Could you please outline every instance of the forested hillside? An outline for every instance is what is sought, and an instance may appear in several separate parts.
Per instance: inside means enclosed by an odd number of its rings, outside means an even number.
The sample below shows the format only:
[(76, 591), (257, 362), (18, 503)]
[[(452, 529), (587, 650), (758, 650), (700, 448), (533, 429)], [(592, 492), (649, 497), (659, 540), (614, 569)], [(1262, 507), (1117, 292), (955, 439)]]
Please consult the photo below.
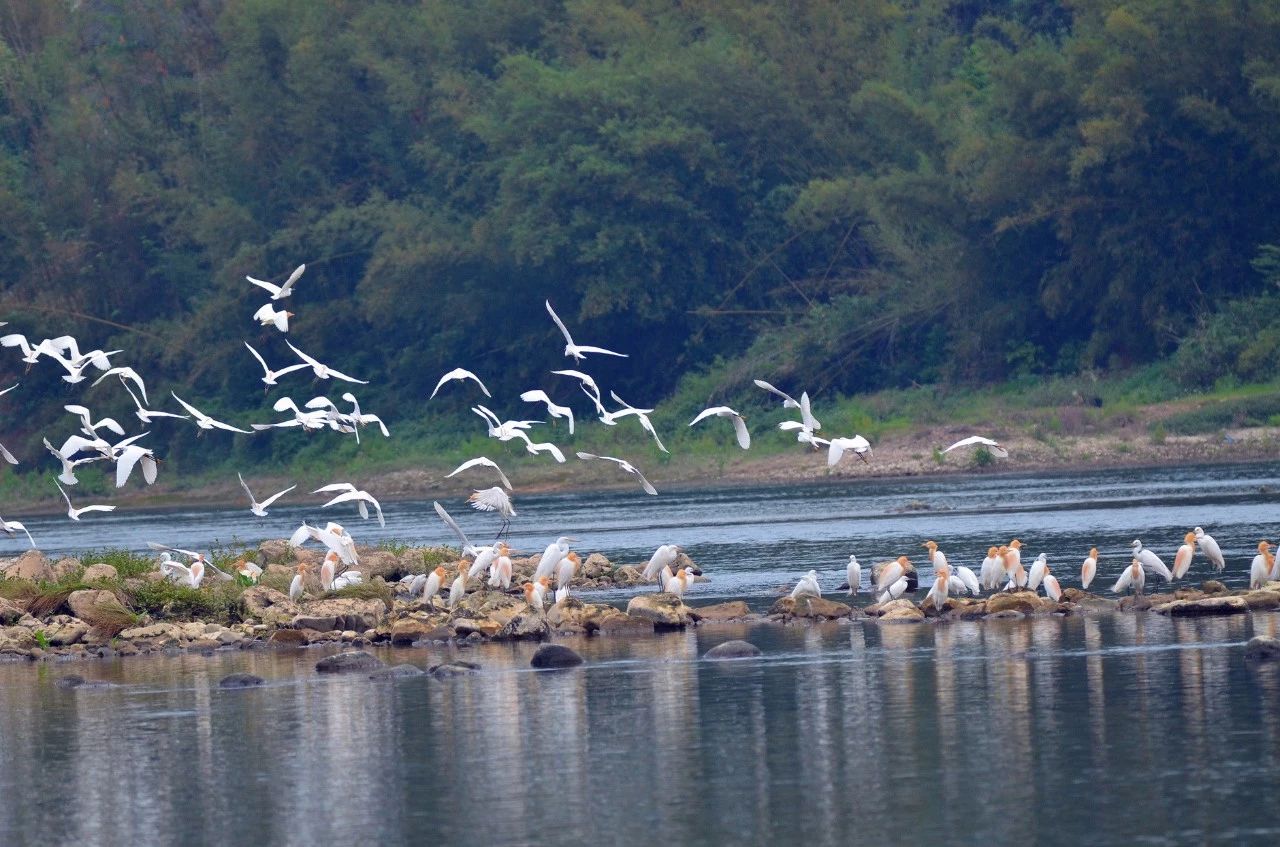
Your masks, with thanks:
[[(71, 332), (140, 369), (163, 398), (172, 387), (209, 411), (271, 420), (270, 399), (312, 396), (308, 381), (265, 396), (246, 339), (279, 367), (291, 357), (280, 335), (249, 320), (265, 297), (244, 275), (280, 280), (301, 261), (309, 267), (289, 303), (295, 345), (370, 382), (360, 402), (393, 423), (467, 412), (460, 398), (424, 404), (440, 373), (461, 364), (481, 373), (499, 398), (540, 386), (572, 399), (578, 391), (545, 373), (569, 365), (541, 301), (549, 296), (582, 342), (622, 347), (632, 358), (592, 366), (631, 403), (660, 403), (686, 375), (714, 369), (710, 391), (731, 398), (756, 376), (836, 394), (927, 382), (967, 383), (1133, 365), (1184, 352), (1205, 381), (1240, 368), (1270, 380), (1280, 359), (1274, 291), (1280, 268), (1280, 162), (1280, 4), (1269, 1), (960, 0), (801, 2), (610, 0), (167, 0), (0, 3), (0, 319), (34, 338)], [(6, 445), (35, 458), (41, 432), (70, 398), (92, 398), (2, 352), (0, 377), (27, 382), (0, 402)], [(286, 458), (303, 440), (290, 432), (237, 447), (263, 458)], [(103, 410), (129, 415), (129, 403), (100, 388)]]

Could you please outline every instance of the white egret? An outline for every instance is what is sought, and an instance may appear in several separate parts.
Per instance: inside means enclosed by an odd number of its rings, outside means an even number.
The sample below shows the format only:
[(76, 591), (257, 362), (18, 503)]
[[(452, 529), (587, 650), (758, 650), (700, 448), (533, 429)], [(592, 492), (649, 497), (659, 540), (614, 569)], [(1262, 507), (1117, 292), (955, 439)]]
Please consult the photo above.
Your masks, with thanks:
[(259, 517), (268, 517), (267, 509), (280, 497), (288, 493), (296, 488), (297, 484), (291, 486), (270, 496), (261, 502), (257, 501), (241, 474), (237, 472), (238, 478), (243, 489), (250, 500), (251, 505), (250, 508), (252, 514)]
[(973, 445), (980, 445), (987, 448), (992, 455), (998, 458), (1008, 458), (1008, 453), (1006, 449), (993, 439), (975, 435), (962, 439), (941, 451), (944, 455), (958, 448)]
[(293, 286), (306, 270), (306, 264), (300, 264), (290, 275), (283, 284), (278, 286), (266, 281), (246, 276), (246, 280), (257, 286), (266, 290), (271, 293), (271, 300), (276, 301), (291, 295)]
[(454, 609), (461, 601), (466, 593), (467, 575), (467, 569), (464, 565), (459, 568), (459, 575), (453, 582), (449, 591), (448, 604), (449, 609)]
[(876, 590), (883, 593), (890, 586), (897, 581), (906, 577), (907, 573), (913, 568), (908, 556), (903, 555), (883, 567), (876, 582)]
[(67, 515), (71, 520), (79, 521), (82, 514), (94, 512), (111, 512), (117, 508), (113, 505), (91, 505), (80, 508), (74, 508), (66, 492), (56, 480), (55, 483), (67, 504)]
[(1089, 556), (1084, 559), (1081, 570), (1081, 576), (1082, 588), (1087, 589), (1095, 577), (1097, 570), (1099, 554), (1097, 548), (1093, 546), (1090, 550)]
[(184, 401), (172, 391), (170, 395), (192, 415), (196, 424), (202, 431), (216, 429), (246, 434), (251, 432), (214, 419)]
[(440, 519), (453, 531), (460, 541), (460, 549), (464, 555), (476, 556), (482, 548), (472, 545), (464, 532), (453, 518), (438, 501), (433, 501), (433, 507)]
[(1151, 551), (1144, 548), (1140, 540), (1136, 539), (1132, 542), (1133, 557), (1140, 561), (1144, 570), (1162, 576), (1167, 584), (1173, 580), (1172, 574), (1161, 558)]
[(91, 413), (85, 406), (71, 404), (63, 406), (66, 411), (80, 418), (82, 431), (90, 438), (96, 438), (98, 429), (106, 429), (120, 436), (125, 436), (125, 430), (115, 419), (108, 417), (103, 418), (96, 422), (92, 421)]
[(846, 451), (851, 451), (865, 463), (870, 464), (866, 456), (872, 451), (867, 439), (859, 434), (849, 438), (837, 437), (830, 440), (828, 447), (828, 455), (827, 459), (829, 467), (838, 464)]
[(567, 343), (564, 352), (565, 357), (571, 357), (580, 362), (585, 358), (585, 354), (591, 354), (608, 355), (618, 357), (627, 357), (627, 354), (617, 352), (594, 346), (577, 345), (573, 340), (569, 332), (550, 304), (549, 299), (545, 303), (547, 311), (563, 335)]
[(682, 600), (683, 596), (692, 580), (686, 569), (680, 567), (671, 578), (666, 580), (664, 587), (666, 593), (674, 595)]
[(856, 595), (859, 591), (861, 583), (861, 569), (856, 557), (856, 555), (850, 555), (847, 569), (848, 595)]
[(640, 480), (643, 490), (650, 495), (657, 495), (657, 491), (654, 487), (644, 476), (639, 469), (626, 460), (613, 457), (593, 454), (580, 451), (576, 455), (583, 460), (602, 460), (615, 463), (622, 470), (634, 475)]
[(539, 455), (544, 452), (549, 453), (557, 463), (563, 463), (567, 460), (561, 450), (554, 444), (550, 442), (533, 442), (526, 433), (522, 431), (515, 431), (515, 437), (525, 442), (525, 448), (527, 452), (535, 455)]
[(906, 590), (909, 584), (907, 579), (904, 575), (887, 586), (877, 599), (877, 603), (883, 605), (891, 600), (900, 598)]
[(519, 398), (526, 402), (537, 402), (545, 404), (547, 413), (554, 418), (563, 418), (568, 420), (569, 435), (574, 435), (575, 419), (571, 408), (554, 403), (544, 390), (530, 390), (522, 393)]
[(327, 379), (332, 378), (359, 384), (369, 384), (364, 380), (360, 380), (338, 371), (324, 364), (304, 353), (286, 339), (286, 344), (305, 362), (310, 365), (317, 379)]
[(342, 503), (355, 502), (361, 518), (367, 520), (369, 516), (368, 506), (372, 505), (376, 512), (380, 527), (385, 527), (385, 521), (379, 501), (366, 491), (358, 489), (351, 483), (333, 483), (322, 487), (312, 492), (313, 494), (324, 493), (343, 492), (323, 504), (321, 508), (325, 508)]
[(0, 517), (0, 530), (11, 537), (15, 536), (16, 532), (20, 530), (26, 534), (29, 540), (31, 547), (35, 547), (34, 541), (31, 535), (24, 525), (24, 524), (18, 521), (6, 521)]
[(981, 565), (979, 573), (979, 581), (982, 588), (986, 590), (993, 590), (998, 588), (1000, 579), (1004, 571), (1004, 564), (999, 553), (999, 548), (992, 546), (988, 548), (987, 554)]
[(1030, 590), (1035, 591), (1039, 586), (1048, 570), (1047, 555), (1041, 552), (1033, 563), (1030, 570), (1027, 586)]
[(298, 547), (310, 539), (319, 541), (332, 552), (336, 553), (346, 565), (358, 565), (358, 557), (355, 547), (354, 541), (341, 525), (331, 522), (323, 529), (310, 526), (305, 521), (293, 534), (289, 540), (289, 547)]
[(932, 602), (937, 611), (941, 611), (945, 604), (950, 588), (950, 574), (949, 567), (943, 565), (936, 568), (935, 579), (925, 599), (926, 603)]
[(296, 567), (296, 572), (291, 581), (288, 593), (290, 599), (296, 601), (302, 597), (303, 591), (303, 583), (307, 568), (305, 564), (299, 563)]
[(291, 311), (275, 309), (271, 303), (266, 303), (253, 313), (252, 318), (264, 327), (273, 326), (282, 333), (287, 333), (289, 329), (289, 318), (296, 316)]
[(547, 578), (544, 577), (539, 580), (534, 580), (524, 584), (523, 589), (526, 603), (533, 609), (541, 614), (544, 610), (545, 592), (547, 588)]
[(561, 602), (568, 597), (569, 586), (578, 569), (581, 565), (581, 560), (577, 552), (571, 551), (558, 563), (556, 570), (556, 585), (557, 589), (556, 602)]
[(45, 350), (42, 342), (33, 347), (24, 335), (17, 333), (0, 337), (0, 346), (10, 348), (19, 347), (23, 355), (21, 360), (29, 366), (36, 364)]
[(491, 468), (496, 471), (504, 487), (511, 491), (512, 485), (507, 477), (500, 467), (494, 462), (486, 457), (482, 456), (464, 462), (444, 477), (450, 478), (464, 471), (474, 467), (486, 467)]
[(1062, 593), (1061, 586), (1055, 576), (1051, 572), (1047, 565), (1042, 580), (1042, 584), (1046, 595), (1056, 602), (1061, 600)]
[(572, 537), (563, 536), (558, 538), (545, 549), (532, 577), (535, 580), (545, 577), (550, 578), (554, 573), (554, 569), (570, 550), (569, 543), (578, 540)]
[(159, 460), (151, 449), (132, 444), (124, 447), (119, 453), (116, 459), (116, 488), (123, 487), (127, 482), (134, 468), (140, 465), (145, 483), (149, 485), (155, 482), (158, 474)]
[(1254, 590), (1262, 588), (1266, 583), (1275, 564), (1275, 557), (1270, 551), (1270, 542), (1263, 540), (1257, 545), (1258, 553), (1251, 562), (1249, 589)]
[(642, 572), (643, 581), (649, 582), (657, 579), (663, 568), (674, 564), (678, 557), (680, 549), (677, 545), (663, 544), (656, 549)]
[(447, 575), (446, 569), (442, 566), (438, 566), (427, 576), (425, 582), (423, 590), (423, 602), (430, 605), (433, 599), (440, 590)]
[(1184, 543), (1179, 548), (1175, 555), (1172, 573), (1174, 579), (1180, 579), (1186, 575), (1191, 565), (1197, 540), (1194, 532), (1189, 532), (1184, 535)]
[(584, 391), (593, 402), (598, 412), (602, 416), (607, 415), (607, 411), (603, 407), (601, 391), (595, 380), (589, 375), (576, 369), (552, 370), (552, 374), (568, 376), (579, 380)]
[(498, 485), (487, 489), (475, 490), (468, 498), (468, 502), (478, 511), (495, 512), (503, 519), (499, 534), (503, 533), (509, 524), (511, 518), (517, 515), (512, 500), (505, 490)]
[(1193, 531), (1200, 549), (1210, 561), (1216, 571), (1221, 573), (1225, 568), (1225, 560), (1218, 544), (1214, 538), (1206, 533), (1202, 528), (1197, 526)]
[(250, 582), (256, 584), (259, 580), (264, 570), (255, 563), (240, 558), (233, 567), (233, 571)]
[(801, 578), (791, 592), (789, 596), (794, 599), (804, 596), (808, 596), (821, 597), (821, 588), (817, 578), (817, 574), (816, 570), (811, 570)]
[(87, 458), (71, 460), (66, 457), (44, 437), (43, 443), (46, 448), (62, 464), (62, 470), (57, 478), (62, 482), (68, 485), (74, 485), (78, 483), (78, 479), (75, 475), (74, 470), (77, 466), (103, 460), (104, 456), (98, 455)]
[(690, 427), (710, 417), (718, 417), (729, 418), (732, 422), (739, 446), (744, 450), (750, 448), (750, 434), (743, 416), (733, 409), (727, 406), (715, 406), (703, 410), (689, 423)]
[(274, 370), (269, 367), (262, 356), (246, 341), (244, 344), (265, 371), (261, 381), (267, 386), (273, 386), (277, 384), (278, 378), (292, 372), (305, 369), (310, 366), (305, 362), (292, 365), (279, 369)]
[(117, 376), (122, 385), (127, 385), (127, 380), (132, 380), (142, 395), (144, 401), (149, 402), (147, 396), (144, 382), (140, 376), (132, 367), (112, 367), (104, 372), (101, 376), (91, 384), (91, 387), (96, 386), (104, 380), (113, 375)]
[(1130, 565), (1126, 567), (1112, 589), (1113, 593), (1121, 594), (1131, 589), (1136, 594), (1141, 594), (1145, 584), (1145, 572), (1141, 562), (1137, 558), (1133, 558)]
[(762, 380), (757, 379), (753, 381), (756, 386), (769, 392), (783, 399), (783, 408), (800, 408), (800, 403), (789, 395), (767, 382)]
[(145, 424), (150, 424), (153, 419), (164, 417), (188, 420), (189, 416), (180, 414), (157, 411), (147, 409), (132, 391), (127, 384), (124, 384), (125, 389), (130, 395), (137, 407), (135, 413), (138, 418)]
[(389, 429), (378, 415), (362, 412), (355, 396), (349, 392), (344, 392), (342, 399), (352, 404), (353, 408), (351, 412), (346, 415), (346, 419), (356, 426), (357, 443), (359, 439), (359, 433), (358, 428), (370, 424), (376, 424), (384, 437), (389, 437)]
[(434, 398), (440, 389), (446, 382), (453, 381), (460, 381), (468, 379), (473, 380), (479, 387), (486, 397), (492, 397), (491, 393), (476, 374), (468, 370), (459, 367), (452, 370), (441, 376), (428, 400)]
[[(961, 586), (972, 595), (978, 595), (981, 589), (981, 585), (976, 574), (968, 566), (959, 566), (954, 568), (952, 576), (952, 586)], [(958, 591), (955, 593), (963, 593)]]

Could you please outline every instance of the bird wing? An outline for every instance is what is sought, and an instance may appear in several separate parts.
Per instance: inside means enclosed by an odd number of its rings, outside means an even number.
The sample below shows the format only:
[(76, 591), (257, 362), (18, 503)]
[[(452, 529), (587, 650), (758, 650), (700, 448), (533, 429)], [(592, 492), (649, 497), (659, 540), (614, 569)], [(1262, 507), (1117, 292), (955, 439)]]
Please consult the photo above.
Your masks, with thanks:
[(630, 471), (638, 477), (641, 482), (642, 487), (648, 495), (656, 495), (659, 493), (638, 468), (631, 466)]
[(550, 304), (549, 300), (545, 300), (546, 309), (554, 322), (561, 332), (569, 345), (574, 345), (573, 340), (568, 330)]
[(990, 445), (996, 443), (988, 439), (977, 435), (964, 438), (956, 442), (943, 450), (944, 454), (956, 449), (974, 444), (979, 444)]
[(736, 412), (729, 416), (733, 423), (738, 443), (742, 449), (749, 449), (750, 445), (750, 434), (744, 418)]
[(541, 402), (547, 404), (549, 408), (552, 404), (552, 402), (547, 394), (541, 390), (531, 390), (523, 392), (520, 396), (521, 400), (528, 402)]
[[(563, 463), (566, 461), (565, 456), (555, 444), (548, 442), (533, 443), (527, 436), (525, 438), (529, 451), (535, 454), (539, 454), (542, 452), (549, 452), (558, 463)], [(508, 484), (508, 488), (512, 487)]]
[(638, 416), (642, 426), (654, 439), (659, 449), (664, 452), (669, 452), (662, 442), (651, 421), (647, 415), (641, 414)]
[(369, 381), (361, 380), (345, 374), (330, 367), (331, 368), (327, 368), (329, 375), (333, 378), (339, 379), (353, 383), (365, 385), (369, 384)]
[(184, 401), (171, 390), (171, 396), (182, 406), (195, 418), (198, 420), (202, 420), (207, 418), (207, 416), (194, 407)]
[(16, 465), (19, 463), (17, 458), (2, 444), (0, 444), (0, 454), (5, 460), (11, 464)]
[(291, 293), (292, 287), (304, 273), (306, 269), (305, 263), (300, 265), (293, 271), (284, 284), (280, 286), (276, 294), (276, 298), (287, 296)]
[(247, 484), (240, 473), (237, 471), (237, 475), (242, 488), (253, 504), (258, 504)]
[(311, 492), (314, 494), (340, 491), (347, 492), (354, 492), (358, 490), (353, 484), (344, 482), (342, 483), (334, 483), (326, 485)]
[(246, 341), (244, 344), (254, 357), (260, 364), (264, 370), (265, 373), (271, 373), (270, 369), (262, 356)]
[(461, 546), (464, 551), (471, 546), (467, 537), (461, 528), (457, 523), (438, 501), (433, 501), (433, 507), (439, 517), (457, 536), (461, 542)]
[[(280, 295), (282, 288), (266, 281), (257, 279), (250, 276), (246, 276), (246, 280), (257, 286), (266, 290), (272, 294), (273, 298)], [(258, 316), (255, 313), (255, 318)]]
[(110, 512), (115, 510), (117, 506), (111, 505), (91, 505), (74, 510), (79, 514), (83, 514), (91, 512)]
[(575, 345), (576, 349), (580, 353), (590, 353), (601, 354), (619, 357), (629, 357), (629, 354), (625, 354), (599, 347), (591, 346)]
[(511, 508), (511, 502), (505, 491), (496, 486), (485, 490), (477, 490), (467, 499), (475, 509), (483, 511), (496, 511), (503, 512)]
[(584, 460), (588, 460), (599, 459), (603, 457), (597, 455), (581, 451), (577, 451), (576, 454), (579, 459)]
[(800, 399), (800, 408), (802, 419), (806, 428), (816, 432), (821, 429), (821, 424), (812, 414), (810, 402), (807, 392), (803, 392)]
[(322, 364), (317, 360), (304, 353), (291, 343), (290, 341), (286, 340), (286, 344), (305, 362), (314, 368)]
[(209, 418), (209, 423), (214, 427), (227, 431), (247, 434), (251, 434), (251, 432), (235, 426)]
[(280, 497), (289, 492), (295, 489), (298, 485), (294, 485), (289, 487), (272, 495), (257, 505), (264, 509), (268, 507)]
[(711, 416), (719, 416), (723, 412), (730, 411), (728, 407), (720, 406), (706, 408), (700, 412), (689, 424), (690, 427)]
[(1, 396), (17, 388), (21, 384), (16, 382), (14, 385), (6, 389), (0, 390), (0, 396)]
[(304, 543), (309, 538), (313, 538), (318, 537), (314, 534), (319, 531), (310, 526), (304, 521), (300, 527), (293, 533), (288, 542), (290, 547), (297, 547)]
[(72, 505), (68, 495), (62, 487), (61, 484), (56, 481), (55, 480), (55, 484), (62, 495), (68, 506), (68, 510), (72, 508)]
[(460, 374), (467, 373), (460, 368), (456, 368), (441, 376), (436, 385), (432, 393), (428, 399), (433, 399), (444, 384), (450, 380), (462, 378)]
[(783, 399), (783, 408), (800, 408), (800, 404), (792, 397), (764, 380), (757, 379), (753, 381), (756, 386), (769, 392)]
[[(132, 445), (127, 447), (122, 451), (117, 459), (116, 476), (116, 488), (124, 487), (134, 467), (141, 458), (150, 451), (140, 446)], [(154, 471), (150, 480), (154, 482)]]

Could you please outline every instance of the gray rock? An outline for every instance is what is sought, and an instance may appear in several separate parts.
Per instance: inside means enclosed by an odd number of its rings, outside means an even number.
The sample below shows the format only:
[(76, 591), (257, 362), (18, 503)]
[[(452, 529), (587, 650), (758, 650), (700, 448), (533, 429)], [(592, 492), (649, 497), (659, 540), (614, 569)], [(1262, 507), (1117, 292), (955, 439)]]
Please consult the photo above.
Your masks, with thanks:
[(408, 664), (399, 664), (389, 667), (381, 668), (369, 674), (369, 679), (379, 681), (384, 681), (393, 680), (404, 677), (414, 677), (424, 675), (424, 672), (416, 666)]
[(119, 578), (117, 569), (108, 564), (102, 563), (95, 563), (86, 568), (82, 577), (82, 580), (87, 583), (106, 581), (115, 581)]
[(549, 644), (539, 647), (532, 658), (530, 664), (536, 668), (559, 668), (570, 667), (582, 664), (584, 660), (576, 651), (562, 645)]
[(383, 662), (376, 657), (364, 651), (348, 651), (326, 657), (316, 663), (316, 671), (323, 673), (338, 673), (371, 671), (383, 666)]
[(247, 673), (234, 673), (222, 678), (219, 682), (219, 687), (231, 689), (238, 688), (248, 688), (262, 685), (265, 681), (260, 677)]
[(1255, 661), (1275, 661), (1280, 660), (1280, 640), (1265, 636), (1255, 636), (1246, 644), (1245, 653), (1246, 660)]
[(99, 680), (88, 680), (81, 676), (76, 674), (71, 674), (58, 678), (54, 683), (56, 687), (63, 689), (85, 689), (89, 690), (115, 687), (112, 683)]
[(438, 679), (470, 674), (474, 672), (480, 668), (479, 664), (458, 660), (448, 662), (433, 666), (427, 671), (430, 675)]
[(762, 655), (762, 651), (751, 643), (741, 640), (732, 640), (720, 644), (706, 652), (703, 658), (711, 660), (725, 660), (757, 657)]

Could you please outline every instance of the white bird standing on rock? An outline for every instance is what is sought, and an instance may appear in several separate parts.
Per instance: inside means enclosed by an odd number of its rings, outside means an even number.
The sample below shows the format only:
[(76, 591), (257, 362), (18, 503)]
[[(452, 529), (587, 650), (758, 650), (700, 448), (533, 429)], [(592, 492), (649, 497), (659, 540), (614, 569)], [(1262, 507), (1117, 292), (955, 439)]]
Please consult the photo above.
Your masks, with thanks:
[(444, 384), (450, 381), (461, 381), (469, 379), (475, 382), (479, 387), (486, 397), (492, 397), (489, 391), (477, 375), (470, 371), (459, 367), (449, 371), (440, 377), (432, 393), (428, 399), (433, 399)]
[(564, 356), (573, 358), (578, 362), (582, 361), (587, 353), (602, 355), (606, 355), (626, 358), (627, 354), (616, 352), (599, 347), (580, 345), (575, 343), (566, 327), (547, 300), (545, 306), (547, 311), (567, 342), (564, 351)]
[(291, 295), (293, 286), (306, 270), (306, 264), (301, 264), (294, 270), (282, 285), (278, 286), (266, 281), (246, 276), (247, 281), (270, 292), (272, 301), (276, 301)]
[(904, 579), (911, 568), (911, 561), (904, 555), (885, 565), (881, 570), (876, 585), (876, 591), (884, 592), (900, 579)]
[(447, 570), (442, 566), (437, 566), (425, 579), (423, 590), (423, 602), (430, 605), (433, 599), (440, 590), (444, 581), (447, 577)]
[(1271, 546), (1269, 542), (1264, 540), (1257, 545), (1258, 553), (1252, 561), (1250, 571), (1250, 589), (1255, 590), (1263, 587), (1267, 581), (1274, 566), (1275, 558), (1269, 551)]
[(296, 567), (296, 572), (290, 584), (288, 595), (290, 599), (296, 601), (302, 597), (303, 591), (303, 583), (307, 568), (305, 564), (299, 563)]
[(665, 593), (674, 595), (682, 600), (684, 594), (687, 590), (691, 580), (686, 569), (680, 568), (671, 578), (666, 581), (664, 588)]
[(973, 445), (980, 445), (986, 447), (992, 455), (998, 458), (1008, 458), (1008, 450), (992, 439), (980, 436), (970, 436), (954, 443), (950, 446), (941, 451), (944, 455), (958, 448)]
[(1145, 572), (1139, 559), (1133, 558), (1130, 565), (1124, 570), (1112, 589), (1113, 593), (1121, 594), (1131, 589), (1136, 594), (1142, 594), (1145, 583)]
[(448, 601), (448, 607), (452, 610), (460, 603), (464, 596), (466, 591), (467, 577), (467, 567), (464, 565), (459, 567), (459, 575), (453, 582), (450, 589)]
[(93, 512), (109, 512), (114, 511), (116, 507), (113, 505), (92, 505), (84, 507), (78, 509), (73, 507), (68, 495), (59, 482), (55, 481), (55, 483), (67, 504), (68, 509), (67, 512), (69, 518), (78, 522), (82, 514)]
[(1172, 582), (1173, 577), (1170, 571), (1161, 558), (1151, 551), (1144, 548), (1140, 540), (1136, 539), (1132, 542), (1133, 555), (1142, 565), (1144, 570), (1157, 574), (1163, 577), (1166, 583)]
[(1082, 564), (1081, 573), (1082, 588), (1087, 590), (1094, 578), (1096, 574), (1098, 562), (1098, 552), (1096, 547), (1090, 549), (1089, 556), (1085, 558)]
[(1200, 549), (1210, 561), (1216, 571), (1221, 573), (1225, 568), (1225, 561), (1221, 550), (1215, 539), (1206, 533), (1202, 528), (1197, 526), (1193, 531), (1198, 545)]
[(677, 560), (680, 549), (677, 545), (663, 544), (656, 549), (642, 572), (642, 579), (646, 582), (651, 582), (658, 578), (663, 568), (671, 566)]
[(546, 576), (542, 578), (530, 581), (523, 586), (523, 590), (526, 602), (531, 608), (540, 613), (544, 612), (545, 602), (545, 595), (548, 585)]
[(942, 611), (950, 590), (950, 571), (948, 565), (935, 566), (935, 579), (926, 597), (925, 603), (932, 602), (937, 611)]
[(1029, 573), (1027, 587), (1034, 592), (1040, 585), (1045, 575), (1048, 571), (1047, 556), (1043, 551), (1033, 563)]
[(898, 579), (888, 586), (877, 598), (877, 603), (883, 605), (891, 600), (900, 598), (906, 590), (908, 586), (908, 581), (905, 576)]
[(558, 564), (570, 551), (569, 543), (578, 540), (572, 537), (563, 536), (558, 538), (545, 549), (532, 577), (535, 581), (543, 577), (550, 577), (554, 574), (554, 570)]
[(644, 491), (650, 495), (657, 495), (657, 491), (654, 487), (644, 476), (641, 471), (629, 462), (622, 459), (579, 451), (576, 455), (583, 460), (602, 460), (616, 463), (620, 469), (636, 476), (639, 480)]
[(1060, 600), (1062, 593), (1060, 585), (1055, 576), (1051, 573), (1050, 568), (1046, 565), (1042, 580), (1042, 584), (1046, 595), (1056, 602)]
[(801, 578), (791, 592), (789, 597), (796, 599), (802, 596), (808, 596), (821, 597), (821, 589), (818, 580), (816, 570), (811, 570)]
[(712, 416), (725, 418), (729, 418), (732, 422), (739, 446), (745, 450), (750, 448), (750, 434), (743, 416), (733, 409), (727, 406), (715, 406), (703, 410), (689, 423), (690, 427)]
[(256, 516), (264, 518), (268, 516), (267, 509), (280, 497), (288, 493), (296, 488), (296, 484), (277, 493), (260, 502), (257, 501), (240, 473), (236, 472), (241, 485), (250, 500), (251, 506), (251, 512)]
[(981, 588), (979, 581), (972, 569), (966, 566), (958, 566), (953, 569), (951, 584), (954, 593), (960, 594), (966, 591), (973, 595), (979, 595)]
[(572, 580), (581, 564), (581, 560), (576, 552), (570, 551), (560, 562), (557, 567), (556, 578), (557, 589), (555, 599), (557, 604), (568, 598), (569, 594), (569, 587)]
[(1180, 579), (1185, 576), (1191, 566), (1196, 544), (1196, 537), (1194, 532), (1187, 532), (1184, 537), (1184, 543), (1179, 548), (1175, 556), (1172, 572), (1174, 579)]
[(570, 436), (574, 434), (575, 419), (571, 408), (554, 403), (544, 390), (532, 390), (521, 393), (520, 398), (526, 402), (537, 402), (544, 403), (548, 414), (557, 419), (563, 418), (568, 420), (568, 427)]
[(850, 555), (847, 570), (848, 595), (856, 595), (859, 591), (861, 583), (861, 569), (856, 557), (856, 555)]
[(979, 580), (981, 588), (987, 590), (993, 590), (999, 587), (999, 581), (1004, 571), (1004, 564), (999, 555), (999, 549), (995, 546), (990, 546), (980, 567)]

